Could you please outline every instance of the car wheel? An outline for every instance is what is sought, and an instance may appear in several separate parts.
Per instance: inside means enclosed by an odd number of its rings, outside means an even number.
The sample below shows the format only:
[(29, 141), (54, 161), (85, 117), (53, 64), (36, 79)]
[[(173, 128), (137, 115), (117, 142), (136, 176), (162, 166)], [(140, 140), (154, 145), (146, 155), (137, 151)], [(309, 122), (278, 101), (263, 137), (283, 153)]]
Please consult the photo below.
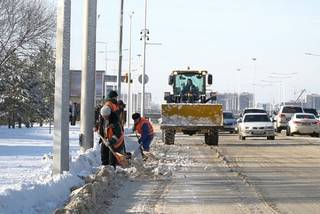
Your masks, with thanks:
[(267, 140), (275, 140), (275, 136), (267, 136)]
[(286, 131), (286, 136), (290, 136), (291, 132), (290, 134), (290, 127), (288, 127)]
[(277, 127), (276, 131), (277, 133), (281, 133), (281, 129), (282, 131), (281, 127)]

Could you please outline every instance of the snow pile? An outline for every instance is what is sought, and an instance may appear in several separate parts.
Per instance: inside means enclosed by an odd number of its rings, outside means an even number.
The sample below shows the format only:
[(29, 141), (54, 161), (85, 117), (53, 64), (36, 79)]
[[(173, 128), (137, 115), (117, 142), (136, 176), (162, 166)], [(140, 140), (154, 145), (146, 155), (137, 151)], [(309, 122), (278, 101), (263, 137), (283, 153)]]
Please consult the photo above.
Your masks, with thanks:
[(18, 189), (5, 189), (0, 195), (0, 213), (24, 213), (28, 214), (33, 213), (51, 213), (55, 208), (63, 205), (68, 199), (71, 190), (84, 184), (84, 180), (80, 177), (86, 176), (94, 172), (100, 164), (100, 157), (99, 155), (100, 151), (95, 149), (89, 149), (86, 153), (74, 158), (74, 159), (70, 164), (70, 171), (56, 176), (51, 176), (52, 162), (51, 154), (45, 154), (43, 157), (43, 161), (48, 161), (47, 170), (47, 174), (39, 177), (38, 180), (21, 182)]
[[(190, 126), (194, 126), (196, 123), (198, 127), (199, 126), (203, 125), (204, 126), (210, 126), (214, 125), (214, 121), (213, 123), (212, 119), (203, 117), (199, 118), (200, 117), (185, 116), (177, 115), (173, 115), (168, 117), (164, 116), (163, 115), (162, 124), (171, 125)], [(201, 121), (201, 123), (198, 122)], [(204, 116), (206, 116), (205, 114)]]
[[(126, 180), (157, 179), (170, 179), (174, 172), (181, 167), (191, 163), (191, 158), (187, 155), (180, 155), (178, 150), (182, 148), (178, 146), (168, 146), (154, 142), (151, 147), (152, 153), (146, 153), (147, 158), (144, 162), (139, 155), (129, 162), (131, 167), (124, 169), (118, 166), (115, 171), (111, 166), (103, 166), (94, 174), (84, 177), (85, 185), (82, 187), (73, 191), (71, 195), (69, 203), (64, 207), (55, 211), (55, 214), (66, 213), (99, 213), (99, 211), (107, 209), (115, 198), (118, 190)], [(177, 150), (176, 154), (168, 155), (167, 153), (170, 148), (170, 154), (173, 150)]]

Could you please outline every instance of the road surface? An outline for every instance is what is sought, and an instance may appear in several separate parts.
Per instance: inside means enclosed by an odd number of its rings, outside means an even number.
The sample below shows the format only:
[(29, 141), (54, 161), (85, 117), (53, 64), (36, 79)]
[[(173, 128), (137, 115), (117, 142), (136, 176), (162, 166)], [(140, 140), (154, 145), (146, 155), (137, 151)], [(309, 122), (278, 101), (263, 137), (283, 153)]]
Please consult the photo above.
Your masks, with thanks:
[(185, 162), (173, 174), (170, 178), (157, 179), (147, 178), (131, 180), (124, 184), (117, 194), (110, 208), (106, 213), (179, 213), (183, 214), (194, 213), (227, 213), (320, 213), (320, 138), (277, 136), (275, 141), (256, 138), (239, 141), (237, 135), (221, 134), (218, 147), (204, 145), (203, 136), (191, 136), (177, 135), (175, 145), (163, 145), (158, 139), (157, 145), (154, 150), (164, 152), (163, 158), (168, 161), (180, 157), (185, 157)]

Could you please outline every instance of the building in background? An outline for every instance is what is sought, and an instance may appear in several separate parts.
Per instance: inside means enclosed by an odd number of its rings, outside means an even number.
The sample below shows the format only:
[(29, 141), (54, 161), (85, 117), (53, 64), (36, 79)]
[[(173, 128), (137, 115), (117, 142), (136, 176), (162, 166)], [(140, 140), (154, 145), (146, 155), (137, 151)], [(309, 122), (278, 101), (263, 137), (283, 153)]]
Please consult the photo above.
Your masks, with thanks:
[(217, 103), (222, 104), (224, 112), (225, 111), (231, 111), (235, 113), (238, 112), (238, 94), (234, 93), (222, 93), (217, 95)]
[(254, 94), (246, 92), (244, 92), (240, 94), (239, 99), (239, 103), (240, 111), (243, 111), (245, 108), (254, 107)]
[[(70, 102), (80, 104), (81, 90), (81, 70), (70, 70)], [(102, 102), (101, 101), (105, 94), (104, 95), (105, 87), (104, 89), (105, 75), (104, 76), (105, 71), (103, 70), (97, 70), (96, 73), (95, 89), (96, 89), (95, 93), (96, 95), (96, 99), (95, 97), (96, 103)]]
[(306, 107), (311, 108), (318, 109), (316, 110), (320, 111), (320, 95), (318, 94), (310, 94), (306, 96)]

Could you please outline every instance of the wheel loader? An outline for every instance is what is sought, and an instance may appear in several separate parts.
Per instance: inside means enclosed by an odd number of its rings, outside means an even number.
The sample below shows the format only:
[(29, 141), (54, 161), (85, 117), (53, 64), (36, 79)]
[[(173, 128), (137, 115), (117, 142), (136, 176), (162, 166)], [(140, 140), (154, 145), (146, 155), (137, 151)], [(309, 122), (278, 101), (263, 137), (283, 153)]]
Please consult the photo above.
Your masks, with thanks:
[(169, 85), (172, 86), (172, 93), (166, 91), (164, 97), (166, 103), (161, 105), (161, 113), (162, 121), (160, 127), (162, 131), (162, 139), (165, 144), (174, 144), (176, 132), (190, 135), (199, 134), (204, 134), (205, 143), (209, 145), (218, 145), (219, 135), (218, 129), (223, 127), (223, 110), (222, 105), (213, 103), (216, 99), (214, 91), (208, 94), (206, 90), (207, 84), (211, 86), (213, 77), (204, 70), (192, 70), (189, 69), (185, 70), (174, 70), (169, 77)]

